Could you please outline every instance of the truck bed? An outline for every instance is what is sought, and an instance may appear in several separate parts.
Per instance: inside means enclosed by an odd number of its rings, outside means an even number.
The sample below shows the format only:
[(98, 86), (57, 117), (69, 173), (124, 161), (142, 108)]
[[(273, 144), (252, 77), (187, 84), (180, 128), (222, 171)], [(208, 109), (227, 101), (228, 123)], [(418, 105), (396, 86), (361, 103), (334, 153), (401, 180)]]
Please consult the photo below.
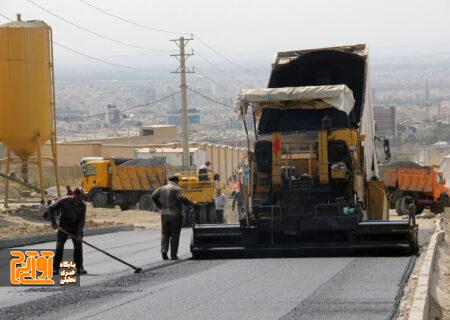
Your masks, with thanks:
[(112, 190), (153, 190), (165, 184), (166, 176), (165, 166), (115, 166), (112, 170)]

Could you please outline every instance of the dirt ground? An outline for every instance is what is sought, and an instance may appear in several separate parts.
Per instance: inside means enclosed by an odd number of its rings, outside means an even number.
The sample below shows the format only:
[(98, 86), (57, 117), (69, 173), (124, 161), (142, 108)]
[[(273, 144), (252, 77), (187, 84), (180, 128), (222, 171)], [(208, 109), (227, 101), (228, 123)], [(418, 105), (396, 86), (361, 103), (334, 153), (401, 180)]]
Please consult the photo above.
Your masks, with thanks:
[[(23, 201), (19, 202), (22, 198), (18, 197), (9, 204), (9, 208), (5, 209), (3, 206), (3, 201), (0, 202), (0, 238), (43, 233), (48, 232), (53, 232), (49, 221), (41, 217), (38, 211), (39, 198), (33, 197), (23, 198)], [(160, 229), (160, 214), (155, 212), (134, 210), (121, 211), (117, 206), (115, 209), (105, 208), (93, 208), (91, 204), (87, 202), (86, 228), (119, 224), (132, 224), (137, 228), (143, 228)], [(237, 219), (231, 209), (231, 200), (227, 200), (225, 213), (227, 223), (236, 223)]]

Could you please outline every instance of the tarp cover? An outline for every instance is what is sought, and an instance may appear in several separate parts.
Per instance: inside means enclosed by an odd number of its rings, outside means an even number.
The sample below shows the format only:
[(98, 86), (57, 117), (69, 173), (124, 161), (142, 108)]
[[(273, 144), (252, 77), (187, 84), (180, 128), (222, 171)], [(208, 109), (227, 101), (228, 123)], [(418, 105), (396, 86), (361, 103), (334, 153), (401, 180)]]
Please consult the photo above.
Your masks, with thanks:
[(236, 111), (245, 115), (249, 104), (253, 105), (257, 114), (261, 112), (261, 109), (266, 107), (270, 108), (307, 109), (320, 109), (333, 108), (344, 112), (348, 115), (353, 109), (355, 102), (352, 91), (345, 85), (327, 85), (325, 86), (313, 86), (295, 87), (273, 88), (249, 89), (242, 89), (236, 102)]

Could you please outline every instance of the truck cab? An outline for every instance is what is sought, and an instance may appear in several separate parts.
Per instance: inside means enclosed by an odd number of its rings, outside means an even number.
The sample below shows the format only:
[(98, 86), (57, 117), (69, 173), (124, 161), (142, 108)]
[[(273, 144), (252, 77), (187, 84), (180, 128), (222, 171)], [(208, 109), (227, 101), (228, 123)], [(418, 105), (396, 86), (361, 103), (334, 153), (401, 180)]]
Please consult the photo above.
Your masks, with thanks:
[(111, 187), (111, 161), (106, 159), (84, 160), (82, 159), (81, 163), (82, 167), (82, 187), (85, 193), (88, 194), (92, 193), (93, 190), (97, 188), (103, 189), (107, 189)]

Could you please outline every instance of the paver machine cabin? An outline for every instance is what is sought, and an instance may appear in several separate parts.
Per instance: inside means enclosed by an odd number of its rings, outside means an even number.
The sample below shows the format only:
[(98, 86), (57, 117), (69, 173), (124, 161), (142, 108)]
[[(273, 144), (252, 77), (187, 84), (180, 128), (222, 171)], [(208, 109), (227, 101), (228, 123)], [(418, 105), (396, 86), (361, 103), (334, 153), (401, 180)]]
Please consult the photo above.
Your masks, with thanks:
[(350, 46), (279, 53), (274, 64), (268, 88), (242, 90), (237, 101), (237, 109), (246, 127), (247, 114), (251, 115), (255, 130), (248, 134), (249, 151), (248, 155), (247, 182), (243, 184), (244, 217), (237, 225), (194, 225), (191, 251), (194, 257), (203, 257), (211, 253), (288, 251), (295, 254), (318, 249), (398, 249), (412, 253), (418, 252), (417, 227), (414, 219), (399, 221), (389, 221), (389, 207), (385, 183), (378, 180), (378, 163), (375, 151), (375, 134), (367, 65), (367, 49), (365, 45)]

